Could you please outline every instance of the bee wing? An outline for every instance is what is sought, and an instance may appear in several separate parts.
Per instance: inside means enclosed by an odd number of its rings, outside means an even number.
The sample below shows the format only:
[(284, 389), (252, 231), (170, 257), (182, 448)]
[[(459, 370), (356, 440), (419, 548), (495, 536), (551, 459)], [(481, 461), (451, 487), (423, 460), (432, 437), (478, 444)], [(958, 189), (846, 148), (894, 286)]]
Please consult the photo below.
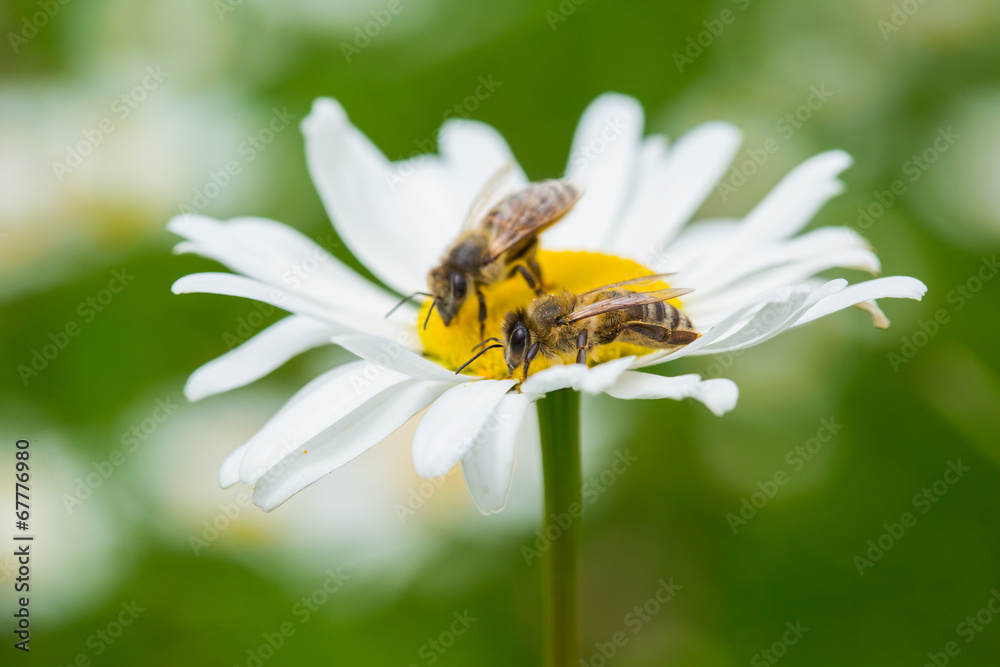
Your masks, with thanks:
[(572, 209), (584, 192), (581, 188), (565, 180), (551, 180), (533, 184), (509, 196), (491, 211), (485, 223), (491, 230), (492, 234), (486, 261), (494, 261), (502, 254), (530, 236), (534, 236), (556, 222)]
[(664, 280), (669, 277), (675, 275), (674, 273), (663, 273), (659, 274), (655, 274), (635, 278), (599, 287), (579, 294), (576, 296), (583, 296), (604, 290), (611, 289), (618, 287), (632, 285), (645, 285)]
[(519, 185), (514, 162), (509, 162), (504, 165), (490, 178), (477, 195), (471, 206), (463, 226), (463, 231), (475, 228), (481, 224), (488, 213), (506, 198), (517, 191)]
[(647, 292), (629, 292), (591, 303), (576, 309), (569, 314), (567, 321), (572, 322), (609, 312), (635, 306), (639, 306), (664, 301), (690, 293), (693, 289), (681, 288), (669, 288)]

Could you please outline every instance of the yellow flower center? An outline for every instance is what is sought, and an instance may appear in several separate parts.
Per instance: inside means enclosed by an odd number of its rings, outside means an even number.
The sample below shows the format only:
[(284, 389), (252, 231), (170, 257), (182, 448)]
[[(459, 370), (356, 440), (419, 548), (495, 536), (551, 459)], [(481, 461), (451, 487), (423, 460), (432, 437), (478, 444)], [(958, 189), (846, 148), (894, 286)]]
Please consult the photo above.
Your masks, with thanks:
[[(538, 251), (537, 258), (542, 272), (546, 293), (557, 293), (565, 289), (577, 294), (610, 284), (654, 273), (634, 261), (600, 253), (563, 251)], [(472, 293), (449, 326), (445, 327), (440, 317), (432, 315), (426, 329), (422, 327), (431, 301), (426, 302), (420, 310), (418, 328), (426, 356), (448, 369), (457, 369), (474, 355), (473, 347), (481, 342), (478, 299)], [(488, 312), (483, 334), (485, 338), (501, 336), (501, 324), (507, 313), (516, 308), (526, 306), (535, 298), (535, 294), (519, 274), (483, 290)], [(462, 372), (480, 375), (485, 378), (500, 379), (509, 377), (502, 349), (488, 350)], [(621, 357), (649, 353), (649, 348), (623, 343), (614, 343), (595, 349), (588, 359), (591, 363), (602, 362)], [(550, 366), (554, 363), (539, 354), (530, 366), (531, 374)], [(634, 291), (646, 291), (668, 287), (661, 282), (636, 287)], [(576, 359), (573, 355), (562, 362), (570, 363)], [(677, 300), (670, 300), (671, 305), (680, 306)]]

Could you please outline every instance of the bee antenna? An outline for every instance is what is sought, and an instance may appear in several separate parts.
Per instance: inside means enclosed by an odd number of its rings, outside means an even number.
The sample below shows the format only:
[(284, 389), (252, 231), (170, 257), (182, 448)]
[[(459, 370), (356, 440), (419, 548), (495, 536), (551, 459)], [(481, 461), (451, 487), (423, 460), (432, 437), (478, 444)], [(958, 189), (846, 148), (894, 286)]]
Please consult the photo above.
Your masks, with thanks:
[(475, 351), (478, 348), (490, 342), (501, 343), (500, 339), (496, 337), (491, 337), (484, 340), (478, 344), (473, 347), (471, 351)]
[(425, 331), (428, 325), (429, 320), (434, 309), (437, 304), (437, 300), (435, 298), (431, 303), (428, 313), (423, 326), (423, 328)]
[(461, 373), (461, 371), (486, 352), (494, 349), (501, 348), (504, 346), (501, 344), (497, 344), (486, 347), (475, 355), (458, 369), (455, 372), (456, 375)]
[(416, 296), (423, 296), (430, 297), (433, 295), (420, 291), (416, 291), (409, 295), (402, 298), (385, 316), (387, 319), (394, 312), (404, 304), (412, 300)]

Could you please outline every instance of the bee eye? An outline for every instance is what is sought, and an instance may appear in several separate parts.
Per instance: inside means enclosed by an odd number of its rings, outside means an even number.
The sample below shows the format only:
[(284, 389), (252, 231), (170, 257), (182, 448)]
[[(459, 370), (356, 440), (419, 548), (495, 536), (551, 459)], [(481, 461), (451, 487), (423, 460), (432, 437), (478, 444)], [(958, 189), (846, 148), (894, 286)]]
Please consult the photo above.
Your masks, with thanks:
[(523, 356), (527, 342), (527, 330), (522, 326), (518, 326), (511, 334), (509, 344), (511, 357), (515, 359), (519, 359)]
[(456, 299), (461, 299), (465, 296), (468, 286), (466, 277), (462, 274), (454, 271), (451, 275), (451, 285), (453, 294)]

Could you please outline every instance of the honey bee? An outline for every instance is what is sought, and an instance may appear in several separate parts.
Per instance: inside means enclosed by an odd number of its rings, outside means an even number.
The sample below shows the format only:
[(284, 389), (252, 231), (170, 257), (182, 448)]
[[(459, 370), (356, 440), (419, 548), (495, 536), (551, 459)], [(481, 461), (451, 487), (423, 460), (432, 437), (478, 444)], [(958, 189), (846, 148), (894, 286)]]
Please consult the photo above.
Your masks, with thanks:
[(460, 235), (445, 254), (440, 264), (429, 272), (428, 279), (429, 293), (417, 292), (402, 301), (408, 300), (419, 294), (432, 297), (432, 304), (424, 324), (425, 329), (432, 313), (436, 308), (445, 326), (449, 326), (468, 297), (475, 293), (479, 303), (480, 336), (482, 336), (488, 312), (482, 289), (511, 277), (516, 273), (522, 276), (530, 288), (541, 294), (542, 278), (541, 271), (535, 256), (538, 244), (538, 234), (559, 220), (569, 212), (582, 195), (581, 189), (565, 180), (546, 180), (515, 190), (513, 165), (508, 164), (496, 173), (477, 196), (470, 210)]
[(576, 363), (584, 364), (595, 348), (618, 341), (650, 348), (662, 349), (690, 344), (700, 336), (686, 315), (665, 301), (690, 293), (691, 289), (671, 288), (640, 292), (621, 289), (626, 286), (659, 281), (670, 274), (656, 274), (612, 284), (576, 295), (569, 291), (538, 297), (525, 308), (518, 308), (508, 313), (502, 324), (502, 340), (494, 338), (496, 344), (485, 347), (456, 372), (460, 372), (471, 362), (490, 349), (503, 348), (506, 363), (511, 376), (520, 367), (526, 380), (530, 364), (539, 354), (551, 360), (563, 361), (575, 357)]

